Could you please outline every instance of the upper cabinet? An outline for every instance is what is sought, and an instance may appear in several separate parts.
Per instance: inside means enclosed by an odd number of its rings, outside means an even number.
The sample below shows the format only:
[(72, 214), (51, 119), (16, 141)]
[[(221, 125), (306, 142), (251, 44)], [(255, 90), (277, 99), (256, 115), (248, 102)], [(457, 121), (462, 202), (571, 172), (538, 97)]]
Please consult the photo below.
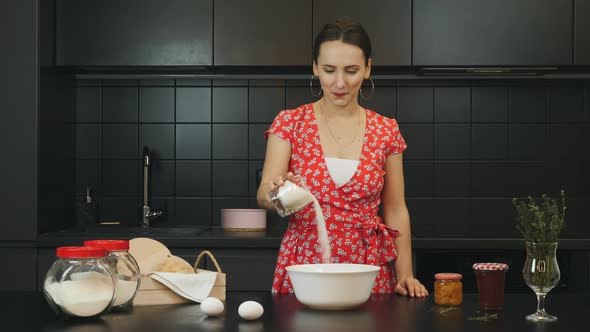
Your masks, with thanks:
[[(572, 29), (573, 21), (571, 0), (455, 0), (413, 0), (413, 65), (427, 65), (567, 65), (572, 64)], [(588, 10), (589, 4), (580, 5)], [(588, 43), (585, 43), (586, 53), (588, 54)], [(587, 32), (589, 23), (584, 23)]]
[(590, 65), (590, 1), (584, 0), (574, 1), (575, 10), (574, 29), (574, 65)]
[(373, 64), (379, 66), (398, 66), (411, 64), (411, 0), (366, 0), (359, 7), (359, 1), (349, 0), (314, 0), (313, 9), (313, 36), (315, 37), (325, 24), (335, 22), (337, 18), (347, 16), (359, 22), (368, 32), (372, 41)]
[(64, 66), (311, 66), (313, 39), (326, 23), (335, 22), (337, 18), (347, 16), (361, 23), (370, 35), (373, 48), (373, 63), (377, 66), (537, 66), (590, 65), (590, 1), (572, 0), (367, 0), (360, 6), (358, 1), (347, 0), (124, 0), (83, 1), (79, 0), (56, 0), (56, 64)]
[(154, 65), (171, 66), (206, 66), (212, 64), (212, 24), (213, 0), (103, 0), (99, 1), (57, 0), (57, 65), (74, 66), (150, 66)]
[(214, 17), (214, 65), (220, 66), (273, 65), (278, 66), (311, 65), (311, 40), (312, 0), (247, 0), (215, 0)]

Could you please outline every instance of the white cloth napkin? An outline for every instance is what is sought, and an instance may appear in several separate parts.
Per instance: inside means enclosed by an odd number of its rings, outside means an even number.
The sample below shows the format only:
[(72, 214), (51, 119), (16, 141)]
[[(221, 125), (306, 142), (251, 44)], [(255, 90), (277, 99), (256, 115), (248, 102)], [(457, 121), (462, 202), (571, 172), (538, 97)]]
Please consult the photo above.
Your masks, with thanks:
[(173, 273), (167, 272), (154, 272), (147, 274), (153, 279), (161, 283), (179, 295), (187, 299), (200, 303), (209, 295), (214, 285), (217, 276), (217, 272), (203, 270), (196, 274)]

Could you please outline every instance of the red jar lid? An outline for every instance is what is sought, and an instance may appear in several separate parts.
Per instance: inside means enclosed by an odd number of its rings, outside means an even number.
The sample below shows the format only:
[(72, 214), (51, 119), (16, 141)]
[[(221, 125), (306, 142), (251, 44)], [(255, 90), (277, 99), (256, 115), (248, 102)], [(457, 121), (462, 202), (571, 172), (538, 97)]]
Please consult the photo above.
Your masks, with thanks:
[(129, 250), (129, 240), (86, 240), (88, 241), (84, 241), (84, 245), (87, 246), (92, 246), (101, 247), (107, 250), (107, 251), (124, 250)]
[(458, 280), (462, 279), (462, 275), (458, 273), (436, 273), (434, 276), (436, 280)]
[(506, 270), (508, 269), (508, 265), (503, 263), (475, 263), (472, 268), (475, 270)]
[(56, 252), (57, 257), (62, 258), (98, 258), (106, 256), (106, 250), (100, 247), (84, 246), (67, 246), (63, 247), (57, 247)]

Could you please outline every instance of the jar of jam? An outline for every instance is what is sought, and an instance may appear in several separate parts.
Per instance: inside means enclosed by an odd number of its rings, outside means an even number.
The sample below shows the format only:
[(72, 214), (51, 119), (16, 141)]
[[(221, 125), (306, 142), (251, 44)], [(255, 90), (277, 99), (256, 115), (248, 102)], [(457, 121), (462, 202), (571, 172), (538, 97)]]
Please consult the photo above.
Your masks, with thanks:
[(502, 309), (504, 302), (505, 274), (508, 269), (508, 265), (504, 263), (474, 263), (473, 267), (476, 277), (479, 295), (479, 302), (481, 310), (497, 310)]
[(434, 300), (435, 304), (442, 305), (460, 305), (462, 302), (462, 275), (457, 273), (438, 273), (434, 275), (435, 279), (434, 288)]

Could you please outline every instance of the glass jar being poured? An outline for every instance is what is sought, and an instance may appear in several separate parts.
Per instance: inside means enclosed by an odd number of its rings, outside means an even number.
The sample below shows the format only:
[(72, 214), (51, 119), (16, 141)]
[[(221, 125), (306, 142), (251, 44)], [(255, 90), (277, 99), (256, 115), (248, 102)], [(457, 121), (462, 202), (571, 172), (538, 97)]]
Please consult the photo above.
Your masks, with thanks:
[(291, 180), (286, 180), (281, 185), (270, 191), (269, 195), (270, 199), (279, 215), (283, 217), (289, 216), (293, 213), (298, 211), (314, 201), (314, 196), (310, 193), (305, 184), (304, 178), (300, 176), (296, 176)]
[(324, 216), (318, 201), (305, 185), (305, 179), (298, 175), (290, 179), (285, 181), (279, 186), (269, 192), (269, 198), (278, 213), (281, 217), (286, 217), (302, 209), (311, 203), (313, 203), (316, 217), (318, 240), (322, 254), (321, 259), (321, 263), (331, 263), (331, 251)]
[(116, 294), (116, 280), (110, 269), (105, 262), (106, 250), (100, 247), (78, 246), (76, 247), (58, 247), (56, 251), (57, 259), (49, 269), (44, 280), (44, 294), (48, 303), (56, 313), (71, 317), (97, 317), (108, 311), (114, 302)]
[(134, 258), (129, 252), (129, 240), (88, 240), (83, 243), (87, 246), (103, 247), (107, 252), (105, 261), (114, 274), (117, 280), (116, 286), (117, 294), (112, 309), (118, 310), (123, 309), (128, 309), (132, 307), (133, 301), (140, 284), (140, 273), (138, 264)]

